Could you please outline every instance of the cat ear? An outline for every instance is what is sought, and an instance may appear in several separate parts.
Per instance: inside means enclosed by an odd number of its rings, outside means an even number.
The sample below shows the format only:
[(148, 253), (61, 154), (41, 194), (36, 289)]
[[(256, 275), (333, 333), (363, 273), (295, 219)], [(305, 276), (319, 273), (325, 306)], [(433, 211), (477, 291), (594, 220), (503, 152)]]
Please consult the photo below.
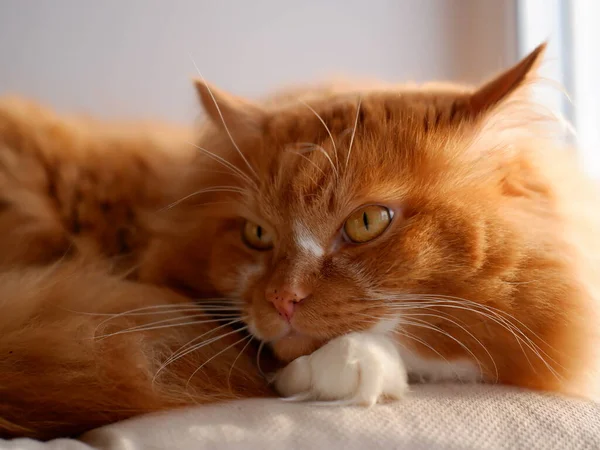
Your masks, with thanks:
[(195, 79), (194, 83), (204, 109), (213, 123), (222, 129), (235, 130), (236, 134), (259, 133), (266, 117), (266, 113), (260, 106), (242, 98), (238, 97), (219, 89), (203, 80)]
[(476, 90), (470, 97), (468, 103), (468, 107), (470, 112), (473, 116), (477, 116), (491, 109), (509, 97), (514, 93), (526, 85), (529, 80), (535, 77), (538, 68), (543, 58), (547, 44), (544, 43), (540, 45), (527, 56), (511, 68), (502, 73)]

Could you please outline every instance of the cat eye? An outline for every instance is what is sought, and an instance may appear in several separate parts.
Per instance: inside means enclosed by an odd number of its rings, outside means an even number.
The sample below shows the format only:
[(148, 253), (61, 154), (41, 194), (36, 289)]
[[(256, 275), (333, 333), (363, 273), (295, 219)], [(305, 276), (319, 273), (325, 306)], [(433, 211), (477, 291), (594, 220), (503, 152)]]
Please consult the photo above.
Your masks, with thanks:
[(242, 230), (242, 237), (245, 244), (249, 247), (258, 250), (270, 250), (273, 246), (273, 240), (272, 235), (261, 226), (250, 221), (246, 221)]
[(376, 205), (370, 205), (361, 208), (352, 213), (347, 219), (344, 225), (344, 233), (349, 240), (354, 243), (364, 243), (373, 240), (382, 234), (387, 228), (391, 222), (393, 216), (393, 212), (384, 206)]

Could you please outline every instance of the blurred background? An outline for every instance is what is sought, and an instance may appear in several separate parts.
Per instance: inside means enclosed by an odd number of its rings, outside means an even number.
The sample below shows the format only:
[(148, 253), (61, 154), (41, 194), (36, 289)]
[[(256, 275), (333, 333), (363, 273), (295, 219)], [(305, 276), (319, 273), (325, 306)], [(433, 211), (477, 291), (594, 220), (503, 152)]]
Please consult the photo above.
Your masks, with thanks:
[[(515, 62), (545, 39), (551, 44), (542, 74), (556, 85), (539, 91), (540, 100), (575, 124), (587, 168), (600, 176), (600, 137), (600, 89), (596, 84), (600, 77), (600, 0), (306, 0), (299, 2), (271, 0), (238, 1), (184, 0), (0, 0), (0, 94), (19, 94), (38, 100), (62, 111), (91, 113), (99, 116), (153, 118), (189, 123), (199, 114), (190, 80), (195, 75), (194, 60), (205, 78), (226, 89), (242, 95), (257, 96), (279, 85), (343, 74), (377, 77), (392, 81), (450, 80), (476, 83)], [(563, 86), (572, 98), (570, 102), (556, 86)]]

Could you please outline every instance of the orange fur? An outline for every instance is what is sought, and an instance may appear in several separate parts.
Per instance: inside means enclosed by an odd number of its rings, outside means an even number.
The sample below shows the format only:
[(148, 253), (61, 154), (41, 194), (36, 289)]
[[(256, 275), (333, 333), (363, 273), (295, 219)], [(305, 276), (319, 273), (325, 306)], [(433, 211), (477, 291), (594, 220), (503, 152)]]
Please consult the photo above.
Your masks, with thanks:
[[(241, 337), (233, 333), (174, 362), (153, 379), (162, 363), (183, 345), (204, 334), (206, 340), (226, 333), (223, 320), (204, 313), (188, 299), (166, 290), (135, 282), (136, 273), (152, 240), (161, 234), (161, 209), (179, 197), (179, 184), (194, 155), (189, 131), (162, 125), (105, 123), (79, 118), (61, 117), (32, 103), (16, 99), (0, 100), (0, 304), (3, 311), (0, 324), (0, 437), (27, 436), (44, 439), (80, 433), (91, 428), (141, 414), (181, 406), (270, 393), (265, 382), (258, 374), (252, 356), (253, 346), (240, 353), (247, 340), (234, 345)], [(197, 320), (197, 324), (118, 334), (98, 340), (104, 334), (127, 330), (135, 326), (146, 327), (161, 321), (175, 325)], [(200, 365), (223, 350), (223, 354), (194, 374)], [(163, 305), (163, 309), (146, 309), (134, 314), (122, 314), (131, 310)], [(203, 301), (214, 309), (216, 302)]]
[(121, 280), (98, 271), (73, 264), (40, 269), (36, 268), (6, 272), (0, 275), (2, 317), (0, 323), (2, 338), (0, 345), (0, 437), (27, 436), (45, 439), (77, 434), (95, 427), (145, 413), (177, 407), (257, 395), (270, 395), (266, 385), (256, 371), (250, 352), (245, 352), (236, 360), (241, 348), (234, 346), (220, 355), (215, 364), (207, 364), (201, 371), (193, 373), (199, 366), (217, 353), (240, 339), (233, 334), (181, 358), (154, 378), (159, 368), (168, 356), (192, 339), (206, 333), (207, 338), (219, 336), (222, 332), (214, 329), (224, 322), (200, 323), (196, 325), (119, 334), (101, 339), (106, 334), (121, 332), (135, 326), (142, 326), (160, 319), (179, 323), (208, 318), (198, 309), (194, 312), (178, 309), (158, 315), (122, 315), (110, 320), (113, 314), (155, 305), (188, 304), (189, 300), (166, 290)]
[(104, 123), (80, 117), (61, 117), (33, 103), (13, 98), (4, 98), (0, 103), (0, 229), (2, 235), (0, 264), (12, 265), (18, 260), (27, 263), (49, 262), (70, 251), (87, 254), (93, 259), (102, 256), (122, 263), (135, 261), (151, 239), (154, 214), (178, 196), (179, 183), (194, 156), (193, 148), (185, 142), (193, 140), (193, 133), (186, 129), (151, 123)]
[[(544, 50), (542, 46), (524, 60), (480, 88), (446, 85), (405, 86), (340, 84), (285, 92), (264, 103), (250, 104), (198, 81), (198, 90), (215, 127), (205, 134), (204, 147), (222, 156), (244, 172), (249, 180), (232, 173), (227, 184), (244, 189), (238, 193), (219, 193), (188, 203), (217, 202), (211, 209), (220, 224), (210, 252), (210, 277), (218, 292), (243, 298), (252, 333), (270, 344), (285, 362), (311, 352), (332, 338), (352, 331), (367, 330), (386, 319), (395, 321), (398, 343), (430, 360), (475, 362), (484, 380), (595, 398), (598, 394), (598, 359), (595, 351), (598, 310), (598, 200), (597, 187), (584, 176), (573, 155), (551, 132), (552, 121), (529, 101), (528, 90)], [(345, 218), (359, 206), (372, 203), (386, 206), (397, 212), (391, 226), (381, 237), (362, 245), (345, 244), (340, 234)], [(282, 319), (264, 294), (268, 287), (285, 285), (312, 294), (297, 305), (290, 325)], [(249, 249), (239, 237), (245, 219), (257, 223), (274, 236), (276, 246), (268, 252)]]
[[(251, 334), (268, 343), (283, 362), (309, 353), (336, 336), (393, 320), (399, 344), (430, 360), (478, 362), (484, 380), (593, 398), (598, 397), (596, 341), (599, 239), (594, 235), (600, 221), (596, 187), (585, 178), (569, 153), (546, 129), (547, 121), (528, 100), (527, 92), (543, 49), (539, 49), (522, 62), (480, 88), (446, 85), (406, 86), (342, 83), (284, 91), (261, 103), (249, 103), (198, 82), (199, 92), (210, 120), (200, 131), (197, 151), (187, 144), (187, 132), (109, 126), (58, 117), (37, 107), (7, 102), (0, 105), (0, 267), (4, 268), (0, 288), (4, 316), (0, 321), (0, 430), (3, 435), (54, 436), (73, 433), (144, 412), (232, 397), (265, 395), (269, 392), (247, 353), (235, 342), (244, 335), (231, 335), (181, 359), (153, 383), (154, 373), (173, 351), (216, 326), (209, 323), (115, 335), (105, 339), (93, 339), (94, 333), (115, 332), (149, 322), (145, 316), (96, 316), (88, 313), (112, 314), (160, 304), (191, 304), (186, 296), (227, 297), (243, 302), (242, 314)], [(379, 238), (362, 245), (348, 245), (339, 234), (346, 217), (362, 204), (382, 204), (396, 211), (392, 224)], [(313, 293), (298, 305), (289, 325), (264, 297), (268, 285), (299, 286)], [(273, 250), (250, 250), (240, 237), (246, 218), (261, 225), (276, 237)], [(186, 381), (198, 366), (222, 351), (189, 386)], [(238, 354), (239, 358), (228, 385), (228, 372)]]

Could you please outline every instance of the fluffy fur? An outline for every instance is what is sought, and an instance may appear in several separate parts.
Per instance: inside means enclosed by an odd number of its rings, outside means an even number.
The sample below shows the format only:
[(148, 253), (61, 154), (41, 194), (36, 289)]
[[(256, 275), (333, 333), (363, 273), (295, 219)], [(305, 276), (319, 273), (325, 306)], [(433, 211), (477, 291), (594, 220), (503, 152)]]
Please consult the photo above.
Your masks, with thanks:
[[(212, 342), (208, 340), (227, 334), (216, 328), (227, 322), (212, 319), (198, 306), (194, 307), (188, 299), (163, 289), (125, 281), (77, 264), (63, 264), (43, 269), (31, 268), (5, 272), (0, 276), (2, 317), (0, 323), (2, 334), (0, 353), (0, 433), (1, 437), (28, 436), (44, 439), (78, 434), (92, 428), (142, 414), (176, 407), (258, 395), (269, 396), (266, 384), (256, 370), (250, 351), (239, 352), (249, 339), (239, 342), (240, 336), (229, 330), (228, 335)], [(168, 358), (192, 340), (203, 336), (207, 344), (159, 371)], [(218, 353), (218, 358), (195, 371)]]
[[(573, 154), (553, 132), (555, 120), (529, 101), (529, 91), (543, 52), (543, 45), (515, 66), (478, 88), (448, 85), (402, 86), (337, 84), (284, 93), (262, 104), (242, 100), (199, 82), (198, 89), (215, 127), (205, 137), (203, 150), (219, 154), (237, 168), (225, 183), (232, 190), (203, 196), (197, 203), (209, 201), (219, 227), (211, 246), (210, 277), (219, 292), (243, 298), (251, 333), (270, 344), (279, 358), (287, 362), (314, 351), (327, 342), (349, 333), (372, 333), (382, 329), (399, 347), (409, 373), (418, 379), (477, 379), (594, 398), (598, 395), (597, 321), (598, 317), (598, 188), (583, 175)], [(360, 246), (343, 240), (343, 222), (357, 207), (370, 204), (384, 205), (396, 213), (384, 235)], [(274, 238), (273, 250), (253, 251), (240, 238), (240, 230), (246, 220), (258, 224)], [(278, 313), (268, 295), (278, 289), (302, 293), (289, 323)]]
[[(249, 342), (225, 325), (240, 316), (236, 307), (204, 299), (201, 308), (182, 295), (135, 281), (145, 253), (164, 227), (161, 211), (179, 196), (179, 180), (184, 179), (195, 152), (187, 142), (194, 138), (190, 131), (157, 124), (108, 123), (79, 118), (61, 117), (33, 103), (11, 98), (0, 101), (0, 340), (0, 437), (23, 436), (46, 438), (70, 435), (135, 415), (181, 406), (270, 393), (254, 364), (254, 345), (241, 349)], [(167, 366), (156, 375), (169, 357), (186, 345), (208, 343)], [(195, 373), (202, 364), (218, 354), (214, 360)]]
[[(2, 153), (0, 241), (6, 280), (1, 284), (4, 318), (0, 325), (0, 416), (3, 435), (52, 436), (85, 429), (147, 411), (238, 396), (267, 395), (268, 389), (243, 347), (245, 335), (234, 333), (178, 360), (155, 383), (154, 375), (170, 353), (216, 327), (216, 322), (120, 333), (149, 320), (141, 314), (113, 315), (158, 304), (182, 304), (199, 314), (187, 297), (230, 298), (228, 307), (205, 300), (207, 313), (235, 310), (253, 338), (269, 344), (280, 361), (292, 362), (273, 378), (281, 393), (301, 399), (324, 399), (371, 404), (386, 396), (399, 397), (405, 392), (406, 378), (483, 380), (594, 398), (598, 395), (597, 339), (598, 301), (598, 197), (596, 187), (583, 176), (570, 152), (550, 132), (549, 121), (527, 99), (543, 50), (542, 46), (523, 61), (479, 88), (446, 85), (406, 86), (340, 83), (284, 91), (259, 104), (240, 99), (198, 81), (197, 87), (209, 118), (192, 148), (180, 134), (170, 131), (160, 139), (144, 133), (130, 137), (132, 126), (114, 132), (12, 105), (0, 109)], [(349, 244), (342, 235), (343, 222), (355, 209), (368, 204), (384, 205), (395, 213), (384, 234), (362, 245)], [(260, 252), (245, 245), (241, 230), (248, 219), (273, 236), (274, 248)], [(300, 293), (289, 321), (277, 313), (273, 296), (279, 289)], [(91, 339), (107, 327), (115, 334), (105, 339)], [(205, 361), (205, 377), (190, 376)], [(225, 375), (241, 354), (228, 386)]]

